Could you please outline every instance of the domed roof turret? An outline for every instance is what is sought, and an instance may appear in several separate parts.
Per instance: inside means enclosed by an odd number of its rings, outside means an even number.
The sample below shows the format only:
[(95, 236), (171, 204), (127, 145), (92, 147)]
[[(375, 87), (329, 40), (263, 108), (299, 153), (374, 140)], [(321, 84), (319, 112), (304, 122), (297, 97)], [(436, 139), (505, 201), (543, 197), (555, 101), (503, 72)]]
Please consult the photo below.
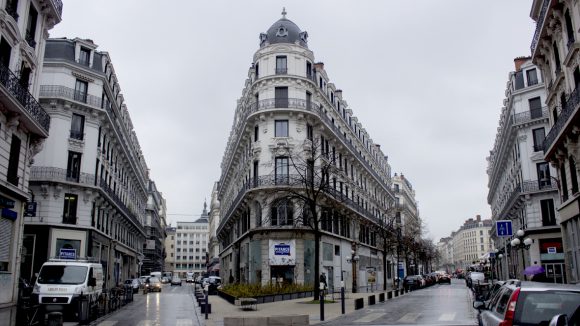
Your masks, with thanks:
[(298, 26), (293, 22), (286, 18), (286, 12), (284, 7), (282, 13), (283, 17), (273, 24), (267, 31), (267, 33), (260, 33), (260, 47), (262, 47), (270, 44), (283, 43), (298, 44), (304, 47), (307, 47), (307, 41), (308, 35), (306, 31), (302, 32)]

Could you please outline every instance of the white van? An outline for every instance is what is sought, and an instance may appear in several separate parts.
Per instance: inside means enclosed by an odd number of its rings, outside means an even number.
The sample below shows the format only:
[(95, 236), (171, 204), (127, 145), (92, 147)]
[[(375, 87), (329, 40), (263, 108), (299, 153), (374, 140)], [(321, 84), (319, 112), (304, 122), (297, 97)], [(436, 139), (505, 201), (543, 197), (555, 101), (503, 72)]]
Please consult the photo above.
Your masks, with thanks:
[(104, 281), (102, 264), (85, 260), (51, 259), (43, 264), (38, 275), (33, 291), (33, 295), (44, 309), (45, 314), (56, 311), (64, 312), (65, 316), (78, 316), (78, 299), (81, 294), (88, 296), (89, 306), (92, 310), (98, 303), (98, 299), (102, 292)]
[(194, 283), (194, 273), (192, 272), (187, 272), (186, 275), (186, 283)]

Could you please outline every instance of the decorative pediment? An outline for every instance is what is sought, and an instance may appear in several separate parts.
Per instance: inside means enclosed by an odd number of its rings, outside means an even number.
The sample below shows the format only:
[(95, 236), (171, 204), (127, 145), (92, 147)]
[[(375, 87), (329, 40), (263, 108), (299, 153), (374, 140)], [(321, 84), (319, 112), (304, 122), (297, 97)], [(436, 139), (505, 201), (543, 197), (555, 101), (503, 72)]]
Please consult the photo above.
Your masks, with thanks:
[(94, 82), (94, 79), (91, 78), (87, 76), (74, 71), (72, 71), (71, 74), (77, 78), (84, 81), (89, 82)]

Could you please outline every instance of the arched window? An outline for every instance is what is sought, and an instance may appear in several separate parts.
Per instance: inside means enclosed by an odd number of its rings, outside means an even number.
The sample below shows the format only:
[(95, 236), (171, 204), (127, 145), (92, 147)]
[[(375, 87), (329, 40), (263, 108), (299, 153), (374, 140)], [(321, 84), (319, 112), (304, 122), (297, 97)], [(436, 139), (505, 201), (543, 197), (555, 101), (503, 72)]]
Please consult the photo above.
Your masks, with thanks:
[(271, 223), (272, 226), (293, 225), (293, 206), (291, 201), (287, 199), (280, 199), (273, 204), (271, 210), (271, 214), (272, 218)]
[(572, 194), (574, 194), (578, 192), (578, 184), (577, 175), (574, 157), (570, 155), (569, 160), (569, 164), (572, 188), (571, 187)]
[(254, 214), (255, 218), (256, 226), (261, 226), (262, 224), (262, 209), (260, 203), (256, 201), (255, 203), (254, 201)]

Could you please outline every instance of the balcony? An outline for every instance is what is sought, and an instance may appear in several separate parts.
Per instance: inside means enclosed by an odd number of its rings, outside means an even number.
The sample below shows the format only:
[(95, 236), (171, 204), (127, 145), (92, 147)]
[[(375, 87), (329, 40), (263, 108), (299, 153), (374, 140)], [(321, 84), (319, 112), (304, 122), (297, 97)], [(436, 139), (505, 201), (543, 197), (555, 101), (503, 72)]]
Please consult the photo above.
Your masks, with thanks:
[(30, 46), (33, 48), (35, 48), (36, 44), (35, 37), (34, 39), (34, 34), (29, 31), (27, 31), (25, 37), (25, 39), (29, 45)]
[(8, 2), (6, 6), (5, 11), (12, 17), (13, 17), (15, 21), (18, 21), (19, 16), (17, 12), (17, 9), (14, 3), (10, 2)]
[(518, 202), (521, 196), (529, 194), (544, 192), (557, 191), (558, 189), (557, 185), (549, 179), (543, 180), (527, 180), (516, 186), (504, 202), (497, 218), (501, 219), (505, 219), (507, 214)]
[(71, 178), (71, 173), (65, 169), (54, 167), (31, 166), (30, 175), (30, 181), (34, 181), (69, 182), (77, 183), (89, 186), (94, 186), (95, 182), (95, 176), (91, 174), (83, 173), (81, 171), (80, 175)]
[(144, 230), (142, 224), (134, 213), (129, 210), (129, 209), (122, 201), (118, 196), (108, 185), (105, 180), (101, 179), (99, 185), (103, 192), (108, 195), (108, 196), (120, 209), (134, 225), (140, 232), (144, 234)]
[(82, 131), (74, 130), (70, 130), (70, 134), (69, 138), (79, 140), (83, 140), (84, 138), (84, 133)]
[(275, 71), (276, 75), (284, 74), (284, 75), (288, 73), (287, 68), (276, 68)]
[(572, 116), (575, 111), (580, 103), (580, 88), (576, 88), (570, 95), (564, 105), (556, 122), (552, 127), (544, 140), (543, 146), (544, 150), (544, 154), (547, 155), (550, 149), (554, 144), (559, 135), (571, 119)]
[[(50, 128), (50, 117), (33, 96), (29, 92), (27, 88), (22, 86), (18, 77), (4, 65), (0, 63), (0, 82), (3, 93), (7, 93), (13, 98), (22, 106), (22, 111), (27, 112), (31, 119), (31, 123), (27, 123), (27, 121), (23, 121), (31, 131), (42, 135), (47, 136)], [(8, 105), (9, 108), (14, 105)]]
[(542, 4), (542, 7), (539, 14), (538, 19), (536, 23), (536, 28), (532, 41), (530, 48), (531, 50), (532, 57), (534, 57), (540, 38), (544, 23), (547, 16), (548, 10), (554, 0), (544, 0)]
[(519, 124), (528, 122), (537, 119), (544, 118), (548, 118), (548, 110), (547, 106), (539, 109), (533, 109), (528, 111), (515, 114), (514, 115), (513, 123), (515, 124)]
[[(234, 212), (238, 207), (241, 201), (247, 192), (257, 188), (283, 186), (308, 187), (308, 182), (301, 175), (295, 174), (289, 174), (291, 175), (277, 176), (273, 175), (261, 176), (256, 179), (254, 178), (250, 179), (248, 183), (245, 183), (239, 191), (227, 210), (227, 213), (223, 217), (217, 231), (218, 234), (223, 228)], [(350, 198), (331, 187), (323, 187), (321, 190), (331, 197), (335, 198), (340, 201), (353, 210), (363, 216), (377, 223), (382, 223), (379, 218), (359, 204), (354, 201)], [(313, 183), (315, 186), (321, 184), (320, 179), (316, 178)]]
[(62, 224), (67, 224), (76, 225), (77, 223), (77, 217), (75, 216), (63, 216)]

